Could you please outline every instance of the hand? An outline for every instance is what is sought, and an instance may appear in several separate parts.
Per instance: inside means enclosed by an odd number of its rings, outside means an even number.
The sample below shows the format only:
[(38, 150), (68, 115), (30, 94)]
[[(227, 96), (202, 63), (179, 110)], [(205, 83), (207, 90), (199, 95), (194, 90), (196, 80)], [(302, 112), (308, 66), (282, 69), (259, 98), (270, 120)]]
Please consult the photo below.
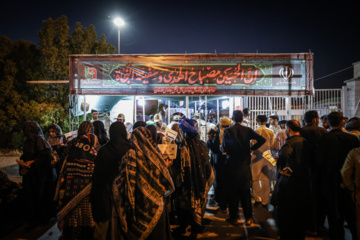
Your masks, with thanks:
[(166, 159), (166, 164), (168, 168), (173, 165), (173, 160), (169, 158)]
[(33, 163), (34, 163), (34, 160), (29, 160), (31, 161), (28, 161), (24, 163), (26, 167), (30, 168)]
[(16, 163), (17, 162), (19, 166), (24, 167), (25, 167), (25, 164), (23, 160), (16, 159)]

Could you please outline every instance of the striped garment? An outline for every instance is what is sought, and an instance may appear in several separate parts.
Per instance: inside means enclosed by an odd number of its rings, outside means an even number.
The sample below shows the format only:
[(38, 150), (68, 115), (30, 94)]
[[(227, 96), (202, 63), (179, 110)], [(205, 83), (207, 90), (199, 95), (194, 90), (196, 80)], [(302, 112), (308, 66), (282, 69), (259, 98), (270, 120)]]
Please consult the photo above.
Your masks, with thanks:
[(151, 233), (158, 222), (164, 210), (164, 197), (174, 191), (174, 185), (171, 177), (166, 165), (165, 160), (152, 139), (149, 130), (142, 127), (137, 127), (132, 134), (132, 140), (136, 149), (130, 149), (122, 159), (120, 167), (120, 175), (115, 178), (113, 189), (114, 206), (118, 216), (118, 220), (122, 233), (129, 239), (146, 239)]

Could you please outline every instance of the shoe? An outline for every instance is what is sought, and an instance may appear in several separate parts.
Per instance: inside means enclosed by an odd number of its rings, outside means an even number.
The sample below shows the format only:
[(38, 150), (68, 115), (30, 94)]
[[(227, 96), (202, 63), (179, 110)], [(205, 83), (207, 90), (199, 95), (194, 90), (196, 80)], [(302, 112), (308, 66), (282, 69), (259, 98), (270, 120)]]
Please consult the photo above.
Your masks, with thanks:
[(249, 218), (251, 219), (247, 219), (245, 222), (246, 226), (251, 226), (252, 222), (253, 224), (253, 219)]
[(238, 219), (230, 218), (226, 220), (228, 221), (228, 222), (233, 225), (239, 225), (239, 220)]

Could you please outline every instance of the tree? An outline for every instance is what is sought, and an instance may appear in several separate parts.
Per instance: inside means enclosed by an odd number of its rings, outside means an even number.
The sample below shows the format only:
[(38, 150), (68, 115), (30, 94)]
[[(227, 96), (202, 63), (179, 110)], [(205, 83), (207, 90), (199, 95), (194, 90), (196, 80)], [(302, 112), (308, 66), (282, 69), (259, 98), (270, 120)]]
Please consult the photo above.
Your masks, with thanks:
[[(45, 102), (37, 102), (32, 99), (31, 87), (25, 82), (32, 79), (38, 67), (39, 52), (34, 44), (30, 42), (22, 40), (14, 43), (6, 37), (0, 35), (0, 49), (3, 49), (0, 60), (0, 121), (1, 137), (0, 146), (11, 147), (18, 147), (20, 143), (19, 142), (15, 143), (10, 140), (15, 139), (13, 134), (19, 134), (21, 126), (21, 124), (27, 120), (32, 120), (37, 121), (41, 124), (46, 122), (46, 120), (52, 116), (52, 111), (57, 108), (56, 104), (49, 104)], [(21, 142), (21, 138), (18, 138)]]
[[(74, 32), (69, 36), (69, 30), (68, 21), (66, 16), (62, 16), (54, 21), (51, 17), (43, 22), (43, 27), (39, 32), (39, 36), (40, 44), (39, 49), (41, 53), (40, 64), (40, 69), (39, 80), (63, 80), (68, 79), (69, 59), (69, 54), (111, 54), (117, 50), (112, 44), (106, 43), (106, 39), (105, 34), (101, 36), (100, 41), (97, 41), (97, 34), (95, 30), (95, 26), (91, 25), (87, 28), (83, 28), (80, 22), (76, 23)], [(39, 93), (37, 100), (41, 102), (58, 103), (62, 106), (55, 114), (58, 120), (57, 123), (63, 128), (68, 126), (68, 90), (69, 86), (62, 84), (49, 84), (47, 85), (36, 85), (35, 92)]]
[(23, 40), (14, 43), (12, 40), (5, 36), (0, 36), (0, 135), (5, 137), (1, 138), (0, 147), (11, 147), (11, 136), (13, 132), (19, 133), (21, 123), (27, 120), (31, 120), (39, 122), (40, 126), (46, 130), (51, 123), (57, 123), (63, 128), (64, 132), (68, 131), (67, 127), (68, 123), (68, 99), (69, 95), (68, 90), (69, 86), (66, 84), (28, 84), (27, 81), (32, 80), (68, 80), (69, 58), (69, 54), (112, 54), (117, 50), (112, 44), (106, 43), (106, 39), (105, 34), (101, 36), (99, 41), (97, 41), (97, 34), (93, 25), (83, 29), (81, 23), (76, 23), (75, 30), (70, 36), (68, 22), (67, 16), (62, 16), (54, 20), (51, 18), (43, 21), (43, 26), (38, 33), (39, 41), (39, 45)]

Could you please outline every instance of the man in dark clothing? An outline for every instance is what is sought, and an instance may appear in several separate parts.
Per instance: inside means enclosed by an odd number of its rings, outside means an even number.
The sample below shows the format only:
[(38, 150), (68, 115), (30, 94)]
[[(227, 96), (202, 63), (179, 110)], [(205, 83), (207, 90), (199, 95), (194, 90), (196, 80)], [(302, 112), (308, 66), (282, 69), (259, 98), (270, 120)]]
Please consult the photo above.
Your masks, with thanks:
[(322, 115), (320, 118), (323, 129), (324, 128), (328, 131), (330, 131), (330, 127), (327, 120), (327, 115)]
[[(229, 211), (230, 217), (229, 222), (235, 225), (239, 224), (238, 219), (239, 219), (238, 208), (240, 199), (244, 214), (247, 226), (252, 225), (252, 212), (251, 199), (250, 184), (252, 179), (250, 166), (251, 160), (251, 152), (257, 149), (266, 142), (265, 138), (258, 134), (250, 128), (241, 125), (244, 116), (240, 110), (235, 110), (233, 113), (233, 120), (235, 125), (224, 130), (222, 145), (222, 151), (226, 153), (227, 157), (227, 160), (224, 166), (224, 180), (226, 196), (226, 201), (229, 207)], [(256, 144), (250, 147), (250, 140), (257, 140)]]
[(294, 120), (291, 120), (286, 123), (286, 132), (288, 136), (284, 145), (279, 153), (279, 157), (277, 162), (278, 176), (273, 197), (276, 199), (272, 202), (276, 203), (276, 208), (278, 220), (278, 226), (281, 239), (305, 239), (305, 215), (304, 211), (305, 207), (306, 191), (307, 189), (306, 184), (308, 180), (307, 169), (307, 162), (309, 151), (309, 144), (300, 134), (300, 125), (298, 121)]
[(220, 118), (220, 124), (216, 130), (212, 129), (208, 132), (208, 137), (207, 146), (211, 151), (211, 164), (213, 168), (215, 176), (215, 180), (213, 185), (215, 192), (215, 199), (218, 204), (220, 209), (223, 213), (227, 213), (227, 205), (225, 199), (224, 187), (223, 178), (223, 167), (226, 161), (226, 155), (220, 151), (220, 146), (222, 142), (223, 133), (226, 128), (231, 124), (231, 119), (226, 117)]
[(355, 206), (351, 199), (351, 195), (343, 185), (340, 171), (350, 150), (354, 148), (358, 147), (358, 140), (354, 135), (341, 131), (340, 125), (343, 119), (343, 115), (338, 112), (333, 112), (327, 115), (327, 119), (331, 129), (330, 132), (320, 137), (316, 151), (316, 164), (320, 170), (319, 172), (321, 181), (320, 186), (323, 202), (325, 206), (325, 210), (329, 224), (329, 238), (339, 240), (344, 239), (344, 219), (345, 217), (354, 240), (356, 239), (355, 218)]
[(304, 120), (306, 125), (300, 129), (300, 135), (305, 139), (306, 139), (310, 146), (310, 158), (308, 162), (307, 170), (309, 175), (309, 179), (308, 190), (309, 195), (307, 199), (306, 211), (307, 213), (307, 230), (314, 235), (318, 235), (319, 229), (324, 227), (325, 218), (324, 207), (319, 194), (320, 190), (318, 183), (319, 182), (318, 175), (319, 169), (315, 169), (315, 149), (318, 143), (320, 137), (328, 132), (326, 129), (318, 126), (319, 122), (319, 116), (317, 111), (311, 110), (306, 112), (304, 116)]

